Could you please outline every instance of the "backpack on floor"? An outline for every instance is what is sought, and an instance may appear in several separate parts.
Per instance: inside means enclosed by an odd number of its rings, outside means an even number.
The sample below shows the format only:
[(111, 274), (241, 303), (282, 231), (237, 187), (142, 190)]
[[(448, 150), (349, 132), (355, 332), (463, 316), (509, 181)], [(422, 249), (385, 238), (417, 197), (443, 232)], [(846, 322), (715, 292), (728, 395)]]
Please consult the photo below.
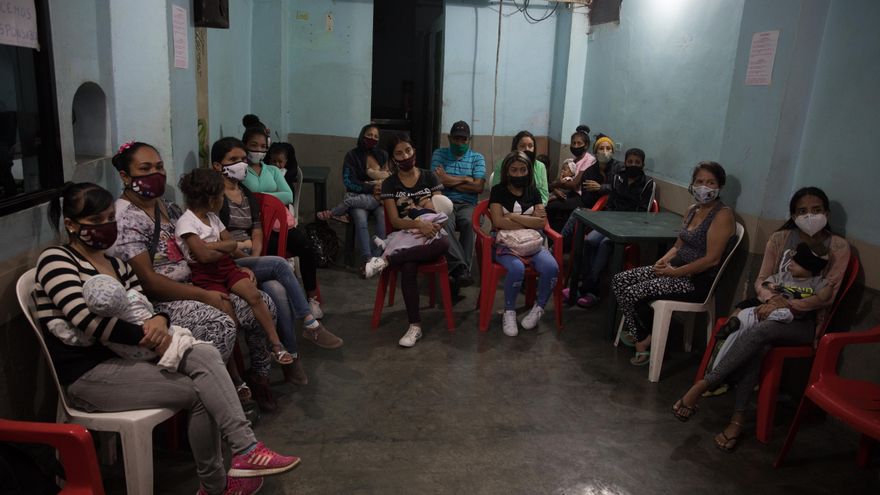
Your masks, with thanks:
[(335, 232), (329, 226), (327, 222), (319, 221), (309, 223), (306, 227), (307, 236), (313, 244), (315, 253), (315, 261), (317, 266), (322, 268), (330, 265), (337, 255), (339, 251), (339, 242)]

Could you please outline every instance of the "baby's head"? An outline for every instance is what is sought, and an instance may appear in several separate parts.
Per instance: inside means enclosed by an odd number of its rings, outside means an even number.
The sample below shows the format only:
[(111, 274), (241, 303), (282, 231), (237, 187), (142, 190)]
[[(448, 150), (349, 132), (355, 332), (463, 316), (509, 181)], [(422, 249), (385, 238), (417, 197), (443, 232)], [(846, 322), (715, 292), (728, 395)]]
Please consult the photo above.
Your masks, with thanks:
[(560, 178), (563, 179), (572, 178), (575, 176), (576, 162), (572, 159), (565, 160), (560, 168)]
[(130, 303), (124, 287), (119, 281), (112, 277), (107, 275), (99, 274), (86, 281), (83, 285), (83, 296), (89, 309), (94, 313), (100, 316), (107, 317), (114, 317), (123, 313)]
[(789, 272), (796, 278), (809, 278), (820, 274), (826, 266), (828, 262), (827, 250), (821, 245), (811, 248), (807, 243), (802, 242), (796, 247), (796, 252), (792, 258), (788, 268)]

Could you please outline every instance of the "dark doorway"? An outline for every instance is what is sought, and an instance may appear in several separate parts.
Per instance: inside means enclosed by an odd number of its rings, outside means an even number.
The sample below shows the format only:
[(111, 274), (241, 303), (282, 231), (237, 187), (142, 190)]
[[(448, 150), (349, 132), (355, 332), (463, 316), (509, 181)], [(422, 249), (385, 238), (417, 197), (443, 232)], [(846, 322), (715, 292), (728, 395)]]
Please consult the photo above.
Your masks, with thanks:
[(417, 149), (417, 164), (427, 168), (439, 131), (435, 126), (439, 119), (440, 99), (434, 96), (442, 91), (437, 81), (442, 81), (442, 28), (443, 0), (376, 0), (374, 4), (373, 27), (371, 118), (382, 130), (381, 147), (394, 131), (403, 131), (410, 133)]

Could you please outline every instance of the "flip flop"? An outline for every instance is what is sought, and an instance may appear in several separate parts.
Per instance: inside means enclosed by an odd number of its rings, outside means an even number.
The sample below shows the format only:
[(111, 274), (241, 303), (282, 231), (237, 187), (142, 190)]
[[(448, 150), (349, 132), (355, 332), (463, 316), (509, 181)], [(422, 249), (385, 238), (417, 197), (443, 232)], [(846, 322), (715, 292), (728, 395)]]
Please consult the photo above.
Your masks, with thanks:
[[(737, 435), (730, 437), (727, 436), (723, 430), (720, 434), (724, 440), (723, 444), (714, 441), (717, 448), (723, 452), (728, 453), (733, 453), (736, 449), (739, 444), (739, 440), (742, 435), (742, 426), (740, 423), (731, 421), (731, 424), (734, 424), (740, 427), (740, 431)], [(730, 446), (727, 445), (731, 442), (734, 444)]]
[(696, 403), (692, 406), (688, 406), (684, 403), (683, 396), (677, 401), (678, 405), (677, 409), (673, 404), (673, 414), (678, 420), (682, 422), (686, 422), (690, 420), (699, 411), (699, 407)]
[(630, 335), (622, 329), (619, 332), (619, 342), (625, 345), (625, 346), (635, 348), (635, 343)]
[[(630, 364), (637, 366), (644, 366), (650, 364), (650, 351), (644, 351), (642, 352), (636, 352), (634, 357), (630, 360)], [(647, 357), (643, 360), (638, 359), (641, 357)]]
[(270, 355), (275, 362), (282, 365), (288, 365), (293, 363), (294, 359), (292, 355), (287, 351), (280, 345), (274, 345), (271, 349), (267, 349)]

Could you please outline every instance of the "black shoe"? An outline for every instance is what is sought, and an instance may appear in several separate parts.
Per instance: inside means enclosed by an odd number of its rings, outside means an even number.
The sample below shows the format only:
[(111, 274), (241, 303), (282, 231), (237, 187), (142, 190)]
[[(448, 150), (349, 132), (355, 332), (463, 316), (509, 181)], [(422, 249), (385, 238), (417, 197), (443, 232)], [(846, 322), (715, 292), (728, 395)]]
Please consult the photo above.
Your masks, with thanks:
[(725, 339), (733, 333), (740, 329), (741, 321), (736, 317), (734, 316), (729, 318), (725, 324), (720, 328), (716, 336), (716, 339)]
[(455, 281), (458, 288), (464, 288), (472, 286), (474, 284), (474, 280), (470, 273), (467, 270), (461, 269), (457, 271), (455, 277)]

